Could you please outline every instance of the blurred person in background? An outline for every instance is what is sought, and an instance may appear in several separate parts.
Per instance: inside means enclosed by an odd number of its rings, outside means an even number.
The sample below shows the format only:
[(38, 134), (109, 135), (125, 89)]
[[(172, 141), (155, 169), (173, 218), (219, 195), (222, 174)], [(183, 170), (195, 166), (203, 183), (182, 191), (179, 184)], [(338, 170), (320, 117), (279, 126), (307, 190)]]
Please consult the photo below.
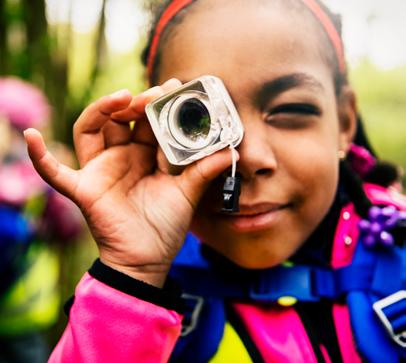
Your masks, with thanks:
[[(59, 266), (57, 250), (57, 243), (68, 243), (77, 238), (82, 229), (82, 220), (77, 207), (42, 181), (34, 170), (27, 154), (22, 132), (26, 127), (38, 127), (44, 130), (50, 123), (51, 108), (44, 94), (36, 87), (15, 77), (0, 78), (0, 259), (0, 362), (33, 362), (45, 362), (49, 354), (49, 348), (43, 333), (57, 321), (59, 315), (60, 297), (58, 289), (59, 275)], [(59, 144), (56, 151), (65, 161), (69, 161), (69, 151)]]

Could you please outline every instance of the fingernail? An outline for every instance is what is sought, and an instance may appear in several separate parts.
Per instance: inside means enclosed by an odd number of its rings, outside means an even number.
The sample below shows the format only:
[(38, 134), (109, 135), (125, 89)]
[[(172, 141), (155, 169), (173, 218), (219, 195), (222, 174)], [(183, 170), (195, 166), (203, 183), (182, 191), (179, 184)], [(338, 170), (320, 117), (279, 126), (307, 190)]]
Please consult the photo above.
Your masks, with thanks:
[(117, 99), (121, 98), (125, 95), (130, 94), (130, 91), (127, 89), (122, 89), (120, 90), (119, 90), (109, 95), (110, 98), (114, 98)]
[(34, 130), (36, 129), (33, 128), (28, 128), (23, 131), (23, 135), (25, 136)]
[(158, 93), (162, 92), (161, 87), (157, 86), (155, 86), (145, 91), (143, 94), (145, 97), (148, 97), (156, 95)]
[(172, 83), (175, 85), (176, 84), (177, 86), (181, 85), (181, 83), (178, 79), (174, 78), (172, 78), (164, 82), (162, 86), (166, 86)]

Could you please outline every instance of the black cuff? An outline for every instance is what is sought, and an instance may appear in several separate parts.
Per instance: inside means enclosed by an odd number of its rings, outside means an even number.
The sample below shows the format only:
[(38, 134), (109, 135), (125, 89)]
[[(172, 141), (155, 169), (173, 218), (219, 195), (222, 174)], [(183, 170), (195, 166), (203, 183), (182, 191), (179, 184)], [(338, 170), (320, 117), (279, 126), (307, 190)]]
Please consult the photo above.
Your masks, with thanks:
[(98, 258), (88, 271), (91, 276), (101, 282), (111, 287), (127, 294), (170, 310), (174, 310), (182, 314), (184, 305), (181, 297), (181, 290), (172, 280), (168, 279), (162, 289), (148, 284), (142, 281), (135, 279), (104, 264)]
[(75, 295), (71, 295), (73, 296), (69, 297), (63, 306), (63, 309), (66, 316), (69, 317), (70, 311), (74, 303), (75, 297)]

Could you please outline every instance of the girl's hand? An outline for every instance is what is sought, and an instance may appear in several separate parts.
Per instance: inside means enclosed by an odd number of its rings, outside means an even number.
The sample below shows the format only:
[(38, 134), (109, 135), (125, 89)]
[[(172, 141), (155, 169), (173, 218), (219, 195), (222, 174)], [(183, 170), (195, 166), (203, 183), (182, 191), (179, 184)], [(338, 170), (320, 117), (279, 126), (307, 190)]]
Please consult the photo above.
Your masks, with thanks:
[[(157, 144), (144, 111), (146, 104), (182, 84), (176, 80), (169, 80), (161, 86), (152, 88), (134, 98), (127, 89), (104, 97), (87, 107), (74, 125), (74, 144), (80, 167), (78, 171), (58, 162), (46, 148), (41, 134), (36, 129), (27, 129), (25, 133), (29, 154), (37, 171), (54, 188), (74, 201), (82, 211), (98, 245), (102, 262), (122, 272), (156, 286), (162, 286), (172, 262), (183, 242), (197, 204), (209, 182), (228, 167), (231, 163), (230, 150), (224, 150), (190, 165), (177, 176), (167, 174), (168, 166)], [(132, 130), (129, 123), (135, 119), (135, 125)]]

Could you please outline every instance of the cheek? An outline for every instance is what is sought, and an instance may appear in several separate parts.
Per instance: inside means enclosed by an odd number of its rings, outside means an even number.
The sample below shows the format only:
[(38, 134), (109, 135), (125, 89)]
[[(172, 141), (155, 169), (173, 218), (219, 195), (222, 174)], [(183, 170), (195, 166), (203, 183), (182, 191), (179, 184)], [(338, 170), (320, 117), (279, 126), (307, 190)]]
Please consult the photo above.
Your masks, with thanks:
[(215, 232), (216, 219), (216, 214), (221, 208), (223, 202), (222, 197), (222, 189), (224, 182), (224, 178), (218, 178), (212, 182), (204, 194), (199, 203), (193, 218), (192, 220), (191, 231), (199, 235), (203, 240), (207, 236), (212, 236), (213, 232)]
[(338, 162), (336, 158), (324, 156), (322, 157), (319, 156), (319, 160), (313, 162), (308, 164), (307, 168), (302, 169), (302, 189), (304, 205), (308, 211), (308, 215), (322, 215), (326, 213), (331, 204), (336, 193), (338, 182)]
[[(219, 241), (219, 237), (222, 233), (221, 229), (219, 229), (217, 224), (215, 220), (216, 217), (212, 215), (206, 210), (203, 208), (199, 207), (193, 219), (190, 227), (190, 231), (201, 241), (210, 246), (215, 250), (221, 254), (225, 256), (230, 255), (220, 246), (222, 245)], [(229, 236), (226, 236), (228, 240)]]
[(295, 145), (291, 153), (287, 154), (286, 165), (289, 165), (286, 170), (289, 175), (289, 179), (295, 181), (298, 194), (298, 198), (301, 206), (303, 219), (308, 223), (314, 224), (319, 222), (328, 210), (332, 203), (337, 190), (339, 170), (339, 164), (337, 154), (337, 138), (335, 133), (331, 132), (317, 133), (313, 136), (309, 135), (298, 140), (294, 141), (292, 139), (291, 145)]
[(318, 144), (307, 141), (302, 143), (303, 147), (298, 148), (297, 152), (292, 152), (288, 154), (286, 164), (292, 165), (290, 170), (287, 171), (292, 179), (307, 184), (322, 187), (324, 184), (326, 187), (337, 179), (338, 167), (338, 160), (336, 148), (329, 145), (323, 145), (319, 140)]
[(295, 179), (317, 184), (323, 180), (336, 179), (338, 163), (339, 135), (338, 120), (332, 116), (321, 119), (312, 127), (300, 131), (275, 135), (274, 139), (277, 144), (274, 149), (279, 151), (277, 157), (279, 160), (279, 166), (282, 168), (286, 167), (286, 171), (291, 179)]

